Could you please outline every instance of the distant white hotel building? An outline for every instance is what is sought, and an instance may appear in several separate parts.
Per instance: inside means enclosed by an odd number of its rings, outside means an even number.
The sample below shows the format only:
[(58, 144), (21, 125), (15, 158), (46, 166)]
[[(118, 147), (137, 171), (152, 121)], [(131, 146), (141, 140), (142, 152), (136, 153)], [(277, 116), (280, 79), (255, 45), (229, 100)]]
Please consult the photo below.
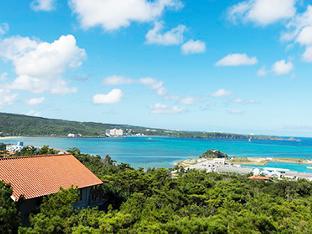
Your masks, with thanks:
[(66, 136), (70, 138), (75, 138), (83, 136), (80, 134), (76, 134), (70, 133)]
[(106, 132), (106, 136), (111, 137), (119, 137), (124, 135), (124, 131), (121, 129), (107, 129)]

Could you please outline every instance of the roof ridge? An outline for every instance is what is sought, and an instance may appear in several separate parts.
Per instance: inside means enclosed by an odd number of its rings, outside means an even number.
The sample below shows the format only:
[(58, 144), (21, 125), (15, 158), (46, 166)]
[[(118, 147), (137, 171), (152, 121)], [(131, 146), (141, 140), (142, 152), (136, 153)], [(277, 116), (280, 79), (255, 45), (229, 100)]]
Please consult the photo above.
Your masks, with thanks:
[(49, 157), (64, 156), (73, 156), (73, 155), (69, 153), (66, 153), (62, 154), (49, 154), (43, 155), (45, 154), (38, 155), (22, 156), (16, 156), (10, 157), (0, 158), (0, 161), (5, 160), (21, 159), (30, 158), (36, 158), (41, 157), (39, 158), (45, 157)]

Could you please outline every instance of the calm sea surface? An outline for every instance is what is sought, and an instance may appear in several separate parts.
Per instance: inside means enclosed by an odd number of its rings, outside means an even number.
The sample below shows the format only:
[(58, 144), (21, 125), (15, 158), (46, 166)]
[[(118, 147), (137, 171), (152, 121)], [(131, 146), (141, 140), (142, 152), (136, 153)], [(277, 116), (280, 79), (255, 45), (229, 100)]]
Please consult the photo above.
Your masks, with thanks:
[[(246, 141), (238, 140), (202, 139), (188, 139), (161, 137), (135, 137), (113, 138), (67, 138), (33, 137), (23, 137), (21, 138), (1, 140), (0, 142), (9, 143), (15, 143), (19, 141), (23, 141), (25, 145), (33, 145), (37, 146), (48, 145), (51, 147), (59, 149), (68, 149), (74, 147), (78, 148), (85, 153), (101, 155), (109, 154), (115, 161), (128, 163), (135, 167), (142, 167), (146, 168), (155, 167), (171, 167), (177, 161), (196, 157), (209, 149), (218, 149), (230, 155), (256, 157), (279, 157), (312, 159), (312, 138), (300, 138), (301, 142), (279, 141), (254, 141), (250, 142)], [(303, 172), (312, 172), (306, 165), (302, 165), (286, 163), (271, 163), (266, 166), (281, 167)]]

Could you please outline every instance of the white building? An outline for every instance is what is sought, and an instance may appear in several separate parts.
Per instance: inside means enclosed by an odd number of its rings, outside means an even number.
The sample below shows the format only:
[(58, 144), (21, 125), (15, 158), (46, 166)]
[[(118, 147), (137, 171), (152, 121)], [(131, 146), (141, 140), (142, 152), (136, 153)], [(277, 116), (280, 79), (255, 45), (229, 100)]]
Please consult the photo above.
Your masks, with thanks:
[(262, 174), (266, 175), (264, 176), (275, 177), (279, 178), (281, 177), (291, 170), (287, 169), (281, 168), (273, 168), (267, 167), (266, 169), (265, 167), (261, 173)]
[(106, 130), (106, 136), (111, 137), (119, 137), (124, 135), (124, 133), (122, 129), (110, 129)]
[(23, 142), (18, 142), (15, 146), (14, 144), (6, 145), (6, 151), (14, 153), (17, 152), (19, 152), (24, 146)]
[(67, 136), (67, 137), (72, 138), (81, 137), (82, 135), (81, 134), (77, 134), (69, 133)]

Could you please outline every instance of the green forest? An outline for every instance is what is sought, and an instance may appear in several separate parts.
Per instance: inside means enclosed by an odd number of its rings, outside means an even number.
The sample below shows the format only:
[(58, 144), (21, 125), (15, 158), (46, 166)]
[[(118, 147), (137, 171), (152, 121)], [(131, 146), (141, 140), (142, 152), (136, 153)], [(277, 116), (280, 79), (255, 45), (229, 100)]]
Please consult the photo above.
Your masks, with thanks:
[(141, 127), (115, 124), (107, 124), (91, 122), (83, 122), (53, 119), (15, 114), (4, 113), (0, 113), (0, 132), (2, 132), (2, 135), (17, 136), (66, 136), (70, 133), (76, 134), (80, 134), (84, 136), (105, 136), (105, 132), (107, 129), (116, 128), (127, 129), (131, 128), (135, 131), (141, 131), (145, 129)]
[(198, 171), (182, 171), (172, 178), (170, 169), (152, 169), (145, 171), (141, 169), (134, 169), (126, 164), (117, 164), (108, 156), (104, 158), (82, 154), (76, 149), (72, 149), (71, 152), (86, 166), (105, 182), (102, 186), (101, 190), (108, 203), (102, 210), (94, 208), (77, 209), (72, 206), (78, 200), (78, 194), (75, 189), (63, 190), (56, 194), (44, 198), (40, 208), (40, 212), (31, 215), (29, 226), (25, 227), (21, 226), (16, 205), (10, 198), (11, 190), (7, 185), (0, 183), (0, 230), (5, 233), (137, 233), (312, 233), (312, 183), (305, 180), (293, 181), (282, 180), (262, 181), (252, 181), (246, 176), (231, 174), (217, 174)]
[[(227, 133), (211, 132), (178, 131), (174, 130), (141, 127), (139, 126), (116, 124), (108, 124), (92, 122), (83, 122), (54, 119), (6, 113), (0, 113), (0, 136), (49, 136), (62, 137), (66, 136), (70, 133), (75, 134), (80, 134), (84, 137), (105, 137), (105, 130), (115, 128), (123, 129), (125, 135), (129, 135), (142, 134), (152, 136), (169, 136), (173, 137), (196, 138), (234, 139), (239, 139), (248, 140), (251, 136), (249, 135)], [(284, 138), (272, 136), (252, 136), (252, 138), (258, 140), (297, 140), (290, 138)]]

